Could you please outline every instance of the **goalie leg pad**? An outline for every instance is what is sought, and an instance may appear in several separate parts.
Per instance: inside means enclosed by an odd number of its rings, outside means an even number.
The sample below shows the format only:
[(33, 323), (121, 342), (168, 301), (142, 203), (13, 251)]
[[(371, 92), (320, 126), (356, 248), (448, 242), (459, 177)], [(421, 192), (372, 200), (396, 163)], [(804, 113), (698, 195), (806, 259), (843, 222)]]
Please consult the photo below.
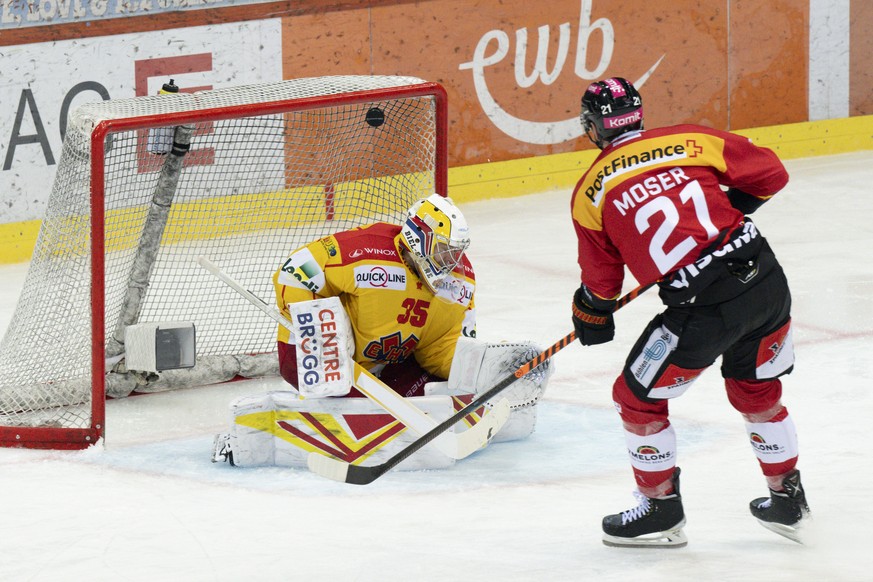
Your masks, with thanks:
[(491, 440), (492, 443), (504, 442), (523, 439), (528, 437), (534, 432), (537, 418), (537, 407), (533, 405), (514, 409), (510, 413), (509, 419), (506, 423)]
[[(497, 443), (518, 440), (528, 437), (534, 432), (537, 418), (537, 409), (535, 405), (511, 409), (509, 419), (491, 439), (490, 443)], [(449, 390), (449, 382), (430, 382), (425, 385), (425, 395), (451, 394), (455, 404), (456, 412), (471, 402), (477, 396), (472, 393), (457, 390), (450, 394)], [(455, 425), (455, 432), (462, 432), (472, 425), (470, 424), (472, 415), (463, 421)]]
[[(277, 466), (306, 468), (308, 453), (315, 452), (331, 456), (353, 464), (370, 465), (382, 463), (415, 440), (418, 436), (371, 401), (359, 398), (315, 399), (301, 400), (294, 392), (276, 391), (237, 399), (231, 405), (232, 423), (230, 433), (221, 442), (231, 450), (234, 465), (242, 467)], [(430, 443), (398, 466), (399, 470), (443, 469), (455, 464), (453, 460)], [(419, 408), (439, 422), (449, 417), (454, 411), (451, 398), (445, 395), (409, 399)]]

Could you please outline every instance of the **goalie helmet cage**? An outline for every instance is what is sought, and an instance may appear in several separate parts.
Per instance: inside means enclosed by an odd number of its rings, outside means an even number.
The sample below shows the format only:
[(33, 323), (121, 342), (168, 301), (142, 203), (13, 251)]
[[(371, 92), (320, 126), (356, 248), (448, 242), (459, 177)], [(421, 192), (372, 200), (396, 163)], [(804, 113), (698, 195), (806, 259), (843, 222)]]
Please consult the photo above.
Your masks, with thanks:
[[(105, 436), (105, 398), (214, 382), (277, 371), (275, 324), (196, 264), (199, 256), (208, 257), (258, 296), (273, 297), (271, 276), (293, 249), (332, 233), (378, 221), (401, 223), (411, 203), (434, 192), (447, 195), (447, 103), (443, 87), (414, 78), (387, 76), (336, 76), (294, 80), (189, 93), (141, 97), (81, 105), (70, 118), (53, 187), (21, 295), (0, 348), (0, 446), (66, 449), (84, 449)], [(194, 368), (150, 374), (124, 369), (124, 328), (132, 323), (191, 321), (196, 327), (197, 359)], [(174, 135), (173, 151), (162, 155), (149, 153), (156, 135)]]

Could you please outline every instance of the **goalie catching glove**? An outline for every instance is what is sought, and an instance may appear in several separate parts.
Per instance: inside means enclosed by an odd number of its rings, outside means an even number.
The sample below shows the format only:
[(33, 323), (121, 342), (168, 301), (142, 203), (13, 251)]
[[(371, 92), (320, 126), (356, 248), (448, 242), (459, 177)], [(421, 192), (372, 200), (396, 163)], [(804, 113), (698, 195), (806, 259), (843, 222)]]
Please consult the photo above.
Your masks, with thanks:
[[(430, 383), (425, 387), (427, 394), (447, 393), (454, 396), (469, 397), (465, 402), (489, 390), (539, 354), (542, 350), (535, 344), (529, 341), (490, 343), (471, 338), (462, 337), (457, 340), (448, 382)], [(485, 406), (504, 398), (508, 400), (511, 410), (509, 419), (490, 442), (504, 442), (526, 438), (534, 431), (537, 417), (537, 402), (544, 394), (550, 377), (554, 370), (552, 360), (546, 360), (523, 377), (516, 380)]]
[(616, 303), (615, 299), (602, 299), (591, 292), (583, 283), (574, 295), (572, 311), (572, 319), (577, 339), (585, 346), (606, 343), (614, 339), (615, 329), (613, 314)]
[[(449, 393), (470, 393), (478, 395), (488, 390), (514, 372), (522, 365), (536, 357), (541, 351), (539, 347), (531, 342), (497, 343), (488, 343), (476, 339), (461, 337), (457, 341), (447, 386)], [(494, 399), (507, 398), (513, 410), (533, 406), (544, 393), (553, 370), (551, 361), (547, 360), (520, 379)]]

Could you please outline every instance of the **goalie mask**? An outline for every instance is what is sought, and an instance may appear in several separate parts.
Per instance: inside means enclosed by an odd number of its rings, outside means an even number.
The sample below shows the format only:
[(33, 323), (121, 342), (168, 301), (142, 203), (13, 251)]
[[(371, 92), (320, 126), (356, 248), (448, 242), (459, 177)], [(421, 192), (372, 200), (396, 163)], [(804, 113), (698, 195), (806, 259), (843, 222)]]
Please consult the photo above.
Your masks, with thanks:
[(603, 149), (619, 136), (628, 131), (643, 129), (643, 113), (641, 96), (631, 83), (621, 77), (615, 77), (593, 83), (587, 88), (582, 98), (580, 120), (587, 136), (598, 148)]
[(408, 210), (406, 220), (401, 229), (401, 243), (407, 249), (419, 276), (426, 282), (431, 291), (436, 293), (442, 281), (460, 262), (470, 242), (467, 222), (460, 211), (449, 198), (435, 194), (417, 202)]

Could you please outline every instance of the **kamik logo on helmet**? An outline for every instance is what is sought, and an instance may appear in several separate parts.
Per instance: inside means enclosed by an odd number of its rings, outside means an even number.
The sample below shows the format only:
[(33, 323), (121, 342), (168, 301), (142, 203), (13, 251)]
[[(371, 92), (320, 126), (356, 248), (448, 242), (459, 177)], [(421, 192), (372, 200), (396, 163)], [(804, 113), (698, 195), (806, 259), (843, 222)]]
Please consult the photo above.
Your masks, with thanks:
[(604, 126), (608, 129), (614, 129), (632, 125), (642, 121), (642, 108), (628, 114), (604, 118)]
[(613, 78), (608, 78), (602, 82), (607, 86), (614, 97), (621, 97), (626, 95), (626, 92), (619, 79)]

